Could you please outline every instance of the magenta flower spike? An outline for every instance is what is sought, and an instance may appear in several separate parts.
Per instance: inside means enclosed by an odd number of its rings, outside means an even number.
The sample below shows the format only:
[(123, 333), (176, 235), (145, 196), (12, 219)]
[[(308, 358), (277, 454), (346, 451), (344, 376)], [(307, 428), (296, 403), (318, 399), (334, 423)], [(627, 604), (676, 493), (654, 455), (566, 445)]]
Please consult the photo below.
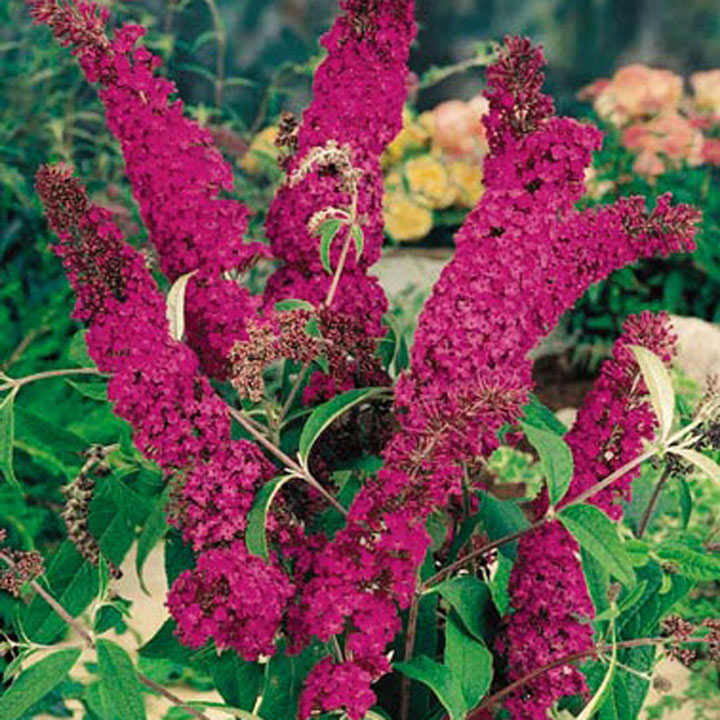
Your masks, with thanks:
[(197, 271), (189, 283), (187, 309), (187, 338), (208, 373), (221, 378), (227, 374), (227, 357), (234, 341), (246, 339), (245, 326), (247, 317), (255, 313), (259, 304), (247, 291), (225, 275), (228, 271), (243, 270), (268, 253), (266, 246), (242, 240), (247, 228), (247, 210), (241, 203), (220, 194), (233, 189), (233, 170), (213, 145), (211, 132), (185, 116), (182, 100), (173, 98), (177, 90), (174, 83), (155, 74), (162, 60), (137, 43), (146, 32), (142, 26), (127, 25), (116, 30), (111, 39), (106, 33), (109, 16), (107, 9), (79, 0), (28, 0), (35, 22), (47, 24), (63, 45), (72, 47), (88, 80), (100, 84), (99, 95), (104, 105), (109, 128), (120, 142), (128, 177), (144, 223), (158, 256), (160, 266), (171, 282), (186, 273)]
[[(593, 645), (593, 629), (590, 623), (594, 613), (580, 562), (578, 544), (557, 520), (521, 537), (509, 585), (512, 610), (498, 649), (507, 656), (510, 682), (532, 670), (572, 653), (589, 650)], [(564, 438), (573, 452), (574, 476), (563, 505), (637, 456), (643, 450), (643, 441), (654, 438), (657, 422), (647, 397), (644, 383), (638, 382), (639, 368), (628, 345), (641, 345), (670, 363), (675, 350), (669, 319), (665, 314), (655, 315), (648, 312), (627, 318), (622, 336), (616, 341), (611, 358), (602, 365), (600, 376), (585, 399), (573, 427)], [(506, 705), (515, 720), (545, 720), (548, 710), (559, 697), (587, 692), (584, 676), (575, 666), (567, 664), (543, 674), (506, 700)], [(616, 520), (622, 515), (621, 500), (630, 500), (631, 484), (640, 472), (638, 468), (587, 500)], [(547, 496), (545, 492), (535, 503), (537, 518), (547, 510)]]
[[(645, 212), (643, 199), (631, 198), (598, 210), (579, 212), (572, 207), (584, 190), (584, 173), (601, 141), (597, 129), (553, 114), (552, 100), (541, 93), (543, 52), (522, 38), (508, 38), (498, 61), (487, 72), (490, 113), (485, 119), (491, 151), (485, 161), (486, 192), (456, 237), (457, 252), (442, 273), (420, 317), (412, 353), (412, 368), (396, 387), (396, 413), (401, 428), (384, 452), (385, 468), (362, 488), (351, 507), (348, 524), (317, 557), (312, 577), (301, 590), (301, 605), (291, 610), (298, 638), (306, 642), (312, 635), (325, 639), (347, 629), (346, 656), (374, 680), (390, 669), (385, 646), (400, 627), (396, 608), (410, 605), (429, 540), (424, 524), (429, 513), (460, 493), (464, 461), (490, 454), (498, 445), (497, 432), (504, 423), (515, 421), (532, 385), (529, 352), (591, 284), (639, 257), (691, 249), (698, 213), (685, 205), (671, 206), (667, 197), (661, 198), (652, 214)], [(303, 708), (331, 711), (336, 666), (346, 677), (347, 666), (324, 662), (311, 673), (303, 700)], [(364, 697), (365, 687), (358, 680), (357, 697)], [(374, 622), (368, 622), (368, 608), (373, 607)], [(350, 718), (362, 718), (360, 710)]]

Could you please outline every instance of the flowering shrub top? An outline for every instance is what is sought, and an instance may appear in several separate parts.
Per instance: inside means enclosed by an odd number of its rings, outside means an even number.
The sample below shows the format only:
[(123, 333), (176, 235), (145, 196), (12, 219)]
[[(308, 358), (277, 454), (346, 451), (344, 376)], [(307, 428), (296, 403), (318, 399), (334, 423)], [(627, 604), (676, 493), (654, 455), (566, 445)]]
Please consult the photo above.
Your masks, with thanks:
[[(563, 515), (571, 508), (596, 512), (594, 522), (621, 559), (606, 561), (619, 580), (633, 575), (612, 521), (619, 519), (643, 442), (670, 431), (650, 413), (648, 399), (667, 398), (664, 375), (648, 376), (635, 346), (669, 361), (673, 343), (665, 318), (642, 315), (630, 321), (566, 440), (555, 439), (574, 465), (558, 498), (555, 473), (547, 472), (547, 490), (529, 511), (531, 525), (487, 545), (475, 532), (489, 487), (477, 469), (499, 444), (501, 431), (519, 430), (532, 387), (530, 351), (590, 285), (641, 257), (692, 249), (698, 212), (663, 195), (650, 212), (638, 196), (596, 209), (577, 211), (587, 169), (602, 137), (594, 127), (555, 114), (552, 100), (542, 92), (544, 54), (527, 39), (508, 37), (487, 73), (484, 174), (485, 192), (456, 236), (456, 249), (420, 315), (408, 371), (400, 374), (388, 401), (389, 371), (398, 369), (398, 347), (382, 365), (384, 294), (367, 270), (379, 256), (382, 239), (382, 153), (401, 127), (409, 47), (415, 32), (412, 0), (343, 0), (341, 14), (323, 41), (329, 53), (315, 75), (314, 98), (300, 125), (285, 115), (276, 135), (287, 174), (267, 217), (268, 247), (243, 242), (247, 212), (220, 192), (231, 189), (231, 173), (204, 129), (184, 118), (172, 84), (156, 76), (157, 60), (138, 43), (142, 29), (126, 25), (107, 37), (108, 14), (94, 5), (72, 0), (29, 0), (33, 15), (76, 53), (89, 80), (99, 82), (110, 125), (121, 143), (136, 200), (172, 289), (163, 299), (141, 253), (125, 243), (109, 212), (91, 203), (69, 166), (44, 166), (37, 174), (37, 189), (58, 242), (55, 246), (78, 298), (74, 316), (88, 324), (87, 348), (99, 372), (109, 374), (108, 397), (133, 429), (135, 445), (169, 481), (168, 520), (185, 552), (184, 565), (173, 570), (167, 602), (180, 643), (239, 662), (251, 676), (269, 656), (266, 685), (247, 705), (262, 718), (297, 711), (301, 719), (335, 710), (361, 720), (378, 698), (374, 684), (393, 669), (390, 645), (403, 628), (399, 612), (409, 608), (402, 672), (431, 686), (453, 720), (467, 717), (489, 690), (494, 646), (499, 664), (507, 659), (507, 706), (514, 718), (541, 718), (558, 698), (586, 691), (584, 680), (568, 662), (596, 652), (588, 620), (594, 612), (573, 540), (604, 557)], [(470, 622), (471, 638), (450, 613), (445, 619), (446, 666), (413, 656), (421, 598), (430, 588), (447, 599), (444, 578), (475, 557), (485, 564), (492, 550), (520, 537), (521, 541), (510, 578), (503, 633), (494, 643)], [(280, 263), (259, 298), (237, 283), (237, 273), (268, 254)], [(103, 550), (82, 521), (83, 542), (83, 558), (98, 563)], [(270, 390), (262, 372), (272, 363), (283, 363), (279, 390)], [(480, 693), (465, 662), (484, 664), (486, 681)], [(52, 607), (58, 603), (25, 571), (18, 573)], [(398, 712), (408, 720), (412, 693), (404, 682)], [(444, 516), (441, 541), (431, 544), (430, 519)], [(693, 427), (716, 420), (715, 399)], [(281, 690), (280, 678), (297, 676), (304, 687)], [(217, 391), (210, 380), (231, 379), (237, 398), (228, 385)], [(433, 611), (425, 629), (434, 637), (439, 624)], [(455, 518), (473, 523), (464, 539)], [(474, 551), (457, 554), (471, 537)], [(466, 624), (472, 613), (454, 608)], [(64, 621), (76, 621), (60, 606)]]

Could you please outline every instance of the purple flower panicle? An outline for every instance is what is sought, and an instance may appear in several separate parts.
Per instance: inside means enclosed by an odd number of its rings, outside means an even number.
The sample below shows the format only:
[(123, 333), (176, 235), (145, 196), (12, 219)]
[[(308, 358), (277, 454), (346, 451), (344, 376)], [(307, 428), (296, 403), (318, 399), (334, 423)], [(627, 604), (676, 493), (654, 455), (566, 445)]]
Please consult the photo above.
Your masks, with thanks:
[[(492, 149), (485, 161), (486, 192), (457, 235), (455, 256), (442, 273), (420, 317), (413, 348), (411, 369), (396, 387), (396, 414), (401, 428), (384, 452), (385, 465), (375, 480), (369, 480), (354, 499), (347, 524), (317, 557), (312, 578), (303, 585), (295, 626), (305, 638), (348, 632), (346, 657), (375, 678), (389, 670), (385, 643), (399, 628), (396, 606), (407, 607), (414, 593), (418, 569), (430, 544), (424, 523), (430, 512), (460, 493), (465, 463), (496, 449), (499, 427), (516, 419), (532, 385), (529, 352), (591, 284), (640, 256), (691, 249), (697, 213), (686, 206), (671, 206), (667, 197), (661, 198), (652, 214), (645, 212), (643, 201), (633, 198), (596, 211), (577, 212), (573, 206), (584, 190), (583, 175), (601, 141), (599, 131), (570, 119), (552, 116), (552, 102), (541, 94), (543, 56), (541, 50), (518, 38), (509, 38), (499, 60), (488, 72), (490, 112), (486, 119)], [(319, 687), (316, 673), (332, 674), (331, 664), (311, 673), (302, 707), (326, 707), (327, 701), (311, 694)], [(372, 600), (378, 618), (371, 628), (364, 627), (364, 607)]]
[(227, 370), (226, 358), (234, 340), (243, 339), (245, 318), (256, 310), (258, 304), (242, 286), (224, 276), (228, 271), (245, 269), (268, 250), (258, 243), (245, 243), (243, 237), (247, 228), (247, 208), (221, 193), (233, 191), (233, 170), (214, 146), (210, 131), (184, 116), (182, 100), (172, 98), (177, 91), (174, 83), (155, 74), (162, 60), (137, 44), (146, 29), (130, 24), (118, 29), (111, 40), (106, 34), (109, 11), (80, 0), (28, 0), (35, 22), (47, 24), (63, 45), (72, 47), (88, 80), (102, 85), (99, 94), (104, 105), (109, 129), (120, 141), (127, 172), (142, 218), (158, 254), (161, 269), (172, 282), (185, 273), (197, 271), (190, 283), (187, 298), (188, 340), (209, 373), (223, 378)]
[[(593, 644), (593, 629), (590, 623), (594, 613), (579, 558), (579, 545), (557, 520), (523, 536), (519, 541), (517, 558), (512, 570), (509, 588), (512, 610), (497, 648), (507, 656), (510, 682), (535, 669), (570, 654), (589, 650)], [(573, 453), (575, 473), (563, 505), (639, 455), (645, 441), (653, 438), (657, 424), (646, 395), (647, 390), (639, 379), (639, 368), (628, 345), (640, 345), (655, 353), (669, 364), (675, 348), (668, 317), (645, 312), (627, 319), (622, 337), (615, 343), (612, 356), (602, 367), (600, 375), (579, 411), (576, 422), (565, 438)], [(587, 692), (584, 675), (569, 663), (542, 674), (507, 699), (506, 704), (514, 720), (545, 720), (548, 710), (560, 697)], [(622, 515), (621, 500), (629, 500), (631, 482), (640, 473), (637, 468), (587, 500), (616, 520)], [(542, 516), (548, 507), (547, 493), (535, 502), (536, 517)]]

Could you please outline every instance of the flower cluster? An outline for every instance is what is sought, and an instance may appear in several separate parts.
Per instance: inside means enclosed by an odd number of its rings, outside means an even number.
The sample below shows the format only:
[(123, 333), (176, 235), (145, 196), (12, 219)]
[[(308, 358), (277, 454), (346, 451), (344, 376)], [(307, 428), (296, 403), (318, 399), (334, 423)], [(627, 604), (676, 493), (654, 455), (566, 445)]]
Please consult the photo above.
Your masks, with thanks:
[(37, 551), (21, 551), (3, 547), (7, 534), (4, 529), (0, 529), (0, 590), (8, 593), (18, 598), (26, 584), (44, 573), (44, 564), (42, 556)]
[[(590, 621), (594, 614), (578, 555), (578, 544), (557, 520), (523, 536), (519, 541), (517, 558), (511, 575), (509, 589), (513, 611), (507, 620), (506, 630), (497, 647), (507, 657), (510, 680), (514, 680), (561, 657), (590, 649), (593, 643), (593, 630)], [(580, 409), (575, 424), (565, 438), (572, 451), (575, 473), (563, 504), (567, 503), (642, 452), (643, 442), (654, 437), (656, 422), (629, 345), (642, 345), (669, 363), (674, 351), (674, 340), (667, 316), (644, 313), (626, 320), (623, 336), (615, 343), (612, 357), (603, 366), (599, 377)], [(587, 690), (584, 675), (569, 663), (544, 673), (505, 701), (514, 719), (545, 720), (549, 708), (562, 696), (578, 694)], [(640, 468), (624, 476), (587, 500), (617, 520), (622, 512), (621, 499), (629, 499), (630, 487)], [(547, 492), (534, 503), (538, 518), (547, 510)]]
[(212, 635), (219, 647), (232, 647), (247, 658), (271, 651), (283, 609), (292, 593), (292, 584), (276, 563), (248, 557), (241, 539), (247, 515), (259, 483), (273, 475), (272, 466), (252, 444), (231, 438), (227, 408), (198, 370), (198, 359), (188, 347), (169, 337), (163, 297), (158, 291), (140, 253), (125, 245), (108, 212), (89, 203), (84, 189), (65, 166), (40, 168), (36, 186), (51, 226), (60, 239), (54, 250), (62, 259), (78, 298), (77, 317), (89, 321), (88, 350), (101, 371), (112, 373), (107, 395), (115, 402), (115, 412), (133, 425), (136, 446), (166, 472), (185, 473), (185, 482), (177, 494), (174, 522), (181, 527), (185, 539), (199, 552), (196, 569), (180, 576), (170, 590), (167, 602), (187, 643), (204, 642)]
[(168, 597), (168, 608), (177, 621), (181, 641), (191, 647), (202, 647), (211, 636), (219, 650), (231, 648), (247, 660), (255, 660), (261, 655), (271, 655), (275, 652), (274, 639), (286, 605), (293, 592), (293, 587), (281, 569), (265, 563), (259, 557), (249, 554), (242, 539), (224, 547), (213, 548), (201, 554), (194, 569), (183, 572), (174, 583)]
[(639, 174), (652, 177), (663, 173), (668, 167), (677, 167), (683, 161), (693, 167), (703, 163), (716, 164), (720, 163), (720, 142), (710, 134), (704, 134), (720, 123), (720, 70), (712, 70), (693, 74), (690, 79), (694, 92), (693, 96), (685, 97), (683, 93), (683, 78), (669, 71), (636, 64), (620, 68), (611, 79), (600, 79), (580, 91), (579, 98), (593, 101), (595, 110), (601, 117), (622, 130), (621, 143), (637, 155), (632, 169)]
[[(410, 44), (415, 33), (413, 0), (343, 0), (340, 4), (345, 13), (338, 18), (322, 42), (329, 53), (314, 76), (312, 103), (306, 110), (294, 140), (295, 156), (289, 159), (288, 172), (290, 176), (306, 163), (308, 156), (331, 141), (349, 148), (351, 164), (360, 174), (357, 192), (357, 215), (363, 230), (364, 244), (361, 258), (351, 246), (332, 306), (333, 311), (356, 319), (371, 337), (382, 336), (380, 320), (387, 307), (385, 296), (376, 279), (366, 274), (366, 269), (379, 258), (383, 237), (382, 201), (383, 187), (380, 157), (387, 144), (401, 129), (402, 108), (406, 93), (407, 65)], [(271, 302), (290, 297), (302, 298), (316, 304), (326, 299), (332, 281), (323, 271), (318, 250), (319, 242), (307, 225), (314, 216), (325, 208), (349, 206), (350, 198), (340, 168), (314, 167), (304, 173), (301, 181), (284, 185), (278, 191), (268, 213), (266, 229), (275, 256), (286, 264), (271, 277), (265, 296)], [(344, 227), (333, 242), (330, 255), (332, 268), (336, 268), (349, 228)]]
[[(99, 544), (89, 530), (88, 522), (89, 508), (96, 482), (95, 476), (103, 476), (109, 473), (110, 468), (107, 462), (107, 449), (102, 446), (93, 446), (83, 454), (86, 460), (78, 475), (72, 481), (62, 488), (66, 501), (62, 514), (68, 534), (68, 538), (83, 557), (94, 565), (98, 564), (101, 552)], [(120, 577), (120, 571), (108, 560), (109, 570), (116, 577)]]
[(111, 40), (104, 34), (109, 14), (92, 4), (73, 0), (28, 0), (35, 21), (47, 23), (64, 44), (74, 46), (88, 80), (100, 83), (109, 128), (121, 143), (128, 177), (162, 269), (171, 281), (188, 272), (197, 271), (190, 284), (187, 307), (189, 342), (210, 374), (224, 377), (226, 370), (226, 356), (235, 339), (244, 337), (245, 320), (258, 306), (246, 290), (223, 275), (228, 271), (245, 268), (267, 252), (259, 243), (244, 243), (248, 212), (243, 205), (220, 194), (233, 189), (232, 169), (213, 146), (211, 132), (183, 116), (183, 101), (171, 99), (176, 90), (173, 83), (155, 74), (161, 60), (136, 42), (145, 32), (143, 27), (128, 25), (119, 29)]
[(480, 95), (467, 102), (457, 100), (446, 101), (416, 117), (406, 108), (403, 117), (403, 129), (389, 145), (382, 159), (385, 173), (384, 220), (386, 232), (398, 241), (412, 241), (425, 237), (434, 225), (434, 211), (452, 207), (473, 208), (484, 192), (482, 162), (487, 150), (484, 126), (481, 121), (488, 108), (487, 100)]
[[(632, 199), (595, 211), (577, 212), (572, 206), (582, 195), (584, 173), (599, 142), (599, 132), (572, 120), (552, 116), (552, 102), (541, 93), (543, 56), (525, 40), (510, 38), (497, 64), (488, 70), (490, 113), (485, 119), (491, 151), (485, 160), (486, 192), (457, 235), (455, 256), (444, 270), (420, 318), (413, 348), (411, 372), (399, 381), (396, 391), (396, 411), (401, 428), (384, 452), (385, 467), (363, 487), (351, 507), (347, 525), (315, 560), (314, 576), (302, 589), (298, 628), (308, 637), (313, 633), (323, 640), (349, 627), (348, 657), (374, 677), (388, 670), (384, 636), (376, 631), (379, 624), (391, 637), (398, 627), (395, 603), (406, 608), (415, 589), (416, 573), (430, 542), (423, 524), (429, 512), (460, 492), (464, 462), (495, 450), (500, 426), (515, 419), (531, 385), (531, 363), (526, 354), (555, 324), (563, 312), (593, 283), (637, 257), (691, 247), (696, 214), (684, 206), (671, 206), (665, 197), (649, 215), (640, 200)], [(327, 662), (312, 672), (303, 702), (321, 708), (320, 696), (311, 704), (312, 687), (329, 683), (334, 668)], [(372, 601), (377, 619), (370, 629), (363, 622), (366, 604)], [(604, 237), (603, 247), (598, 249), (596, 237)]]
[(173, 525), (181, 529), (185, 542), (197, 552), (241, 539), (246, 529), (247, 517), (257, 490), (275, 474), (275, 469), (256, 446), (244, 440), (239, 440), (216, 452), (208, 462), (189, 471), (175, 489), (169, 519)]

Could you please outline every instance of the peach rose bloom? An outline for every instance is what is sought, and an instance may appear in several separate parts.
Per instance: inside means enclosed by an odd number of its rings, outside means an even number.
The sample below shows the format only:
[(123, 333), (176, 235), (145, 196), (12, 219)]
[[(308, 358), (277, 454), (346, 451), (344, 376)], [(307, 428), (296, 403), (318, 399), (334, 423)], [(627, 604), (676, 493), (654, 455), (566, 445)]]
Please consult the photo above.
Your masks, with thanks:
[(716, 116), (720, 116), (720, 68), (708, 71), (694, 73), (690, 76), (690, 80), (694, 93), (694, 102), (698, 110), (702, 112), (709, 112)]
[(705, 138), (703, 143), (702, 154), (703, 161), (709, 164), (716, 165), (720, 165), (720, 139), (712, 138)]
[(443, 152), (453, 156), (463, 156), (475, 154), (481, 157), (487, 153), (487, 146), (485, 138), (485, 129), (481, 119), (488, 109), (487, 101), (481, 96), (477, 96), (467, 103), (459, 100), (452, 100), (441, 103), (433, 110), (433, 146)]
[(599, 115), (616, 125), (622, 126), (635, 119), (653, 115), (663, 111), (676, 109), (682, 96), (683, 84), (682, 78), (667, 70), (654, 69), (641, 64), (634, 64), (622, 68), (615, 74), (611, 81), (604, 86), (597, 95), (594, 105)]
[(661, 156), (678, 166), (682, 160), (693, 166), (703, 163), (703, 136), (700, 130), (691, 124), (685, 117), (674, 111), (669, 111), (659, 114), (648, 122), (635, 124), (627, 128), (622, 135), (622, 144), (629, 149), (640, 153), (633, 167), (636, 172), (645, 175), (657, 175), (663, 171)]

